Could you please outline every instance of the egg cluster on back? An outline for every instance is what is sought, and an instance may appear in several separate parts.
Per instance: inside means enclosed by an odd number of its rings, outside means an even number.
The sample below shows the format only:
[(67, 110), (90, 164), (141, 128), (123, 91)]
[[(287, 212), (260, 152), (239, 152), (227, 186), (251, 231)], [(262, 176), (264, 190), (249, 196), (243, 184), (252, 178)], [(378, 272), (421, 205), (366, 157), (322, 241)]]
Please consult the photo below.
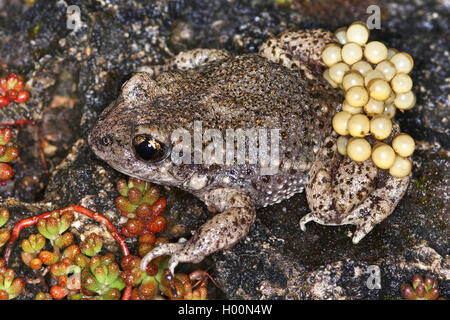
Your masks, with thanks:
[(382, 42), (376, 41), (368, 42), (370, 32), (366, 24), (362, 22), (356, 22), (347, 27), (340, 28), (334, 33), (338, 42), (330, 44), (322, 51), (322, 60), (329, 68), (325, 70), (323, 76), (334, 88), (342, 88), (345, 92), (345, 99), (342, 105), (342, 110), (335, 115), (332, 120), (333, 128), (340, 136), (337, 141), (337, 147), (340, 154), (349, 156), (352, 160), (361, 162), (370, 158), (379, 169), (389, 169), (389, 173), (396, 177), (405, 177), (411, 172), (412, 164), (410, 159), (415, 147), (414, 140), (408, 135), (404, 133), (400, 134), (394, 139), (392, 147), (384, 142), (376, 141), (372, 147), (365, 137), (371, 135), (377, 140), (384, 140), (391, 136), (392, 130), (392, 119), (395, 115), (396, 108), (402, 111), (410, 109), (414, 106), (416, 100), (412, 88), (412, 80), (408, 74), (412, 70), (414, 63), (410, 55), (385, 46)]

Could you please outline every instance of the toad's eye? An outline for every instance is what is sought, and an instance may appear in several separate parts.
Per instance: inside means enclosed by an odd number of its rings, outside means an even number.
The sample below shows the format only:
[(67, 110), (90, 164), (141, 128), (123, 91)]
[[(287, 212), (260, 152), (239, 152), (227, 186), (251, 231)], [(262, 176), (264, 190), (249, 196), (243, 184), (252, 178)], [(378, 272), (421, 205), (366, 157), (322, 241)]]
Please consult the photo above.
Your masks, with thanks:
[(142, 159), (146, 161), (153, 162), (157, 162), (163, 160), (166, 156), (168, 152), (168, 149), (165, 144), (164, 144), (150, 136), (146, 135), (136, 135), (133, 140), (133, 144), (136, 154)]

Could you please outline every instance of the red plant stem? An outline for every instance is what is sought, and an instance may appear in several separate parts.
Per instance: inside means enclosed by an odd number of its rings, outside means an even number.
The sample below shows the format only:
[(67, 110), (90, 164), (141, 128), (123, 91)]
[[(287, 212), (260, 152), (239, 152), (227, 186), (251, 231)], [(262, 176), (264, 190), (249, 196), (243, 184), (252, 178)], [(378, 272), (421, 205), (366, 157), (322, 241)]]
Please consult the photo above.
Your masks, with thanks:
[(35, 225), (38, 221), (39, 219), (44, 218), (49, 218), (52, 213), (53, 212), (48, 212), (43, 214), (35, 216), (30, 218), (24, 219), (16, 223), (11, 233), (11, 235), (8, 243), (5, 249), (4, 257), (6, 265), (8, 265), (10, 256), (14, 242), (17, 240), (20, 234), (21, 230), (29, 226)]
[(132, 292), (132, 286), (126, 286), (126, 287), (122, 296), (121, 300), (130, 300), (130, 299)]
[(26, 124), (30, 124), (34, 126), (37, 126), (36, 122), (34, 120), (26, 119), (20, 119), (9, 122), (4, 122), (0, 124), (0, 126), (12, 126), (16, 125), (21, 126)]
[(37, 128), (39, 137), (41, 141), (41, 143), (39, 146), (39, 151), (42, 164), (44, 168), (46, 174), (48, 174), (48, 169), (42, 144), (45, 140), (40, 127), (34, 120), (24, 119), (20, 119), (10, 122), (6, 122), (0, 123), (0, 127), (9, 126), (22, 126), (27, 124), (31, 124)]
[[(8, 243), (5, 249), (4, 258), (7, 266), (15, 241), (19, 238), (22, 229), (36, 224), (41, 218), (45, 219), (50, 217), (55, 211), (61, 215), (67, 212), (72, 212), (74, 211), (87, 216), (97, 222), (103, 224), (115, 239), (121, 249), (123, 256), (128, 256), (130, 253), (125, 241), (111, 222), (101, 214), (79, 205), (73, 205), (64, 208), (49, 212), (29, 218), (21, 220), (15, 224)], [(132, 287), (127, 285), (121, 300), (129, 300), (131, 295)]]

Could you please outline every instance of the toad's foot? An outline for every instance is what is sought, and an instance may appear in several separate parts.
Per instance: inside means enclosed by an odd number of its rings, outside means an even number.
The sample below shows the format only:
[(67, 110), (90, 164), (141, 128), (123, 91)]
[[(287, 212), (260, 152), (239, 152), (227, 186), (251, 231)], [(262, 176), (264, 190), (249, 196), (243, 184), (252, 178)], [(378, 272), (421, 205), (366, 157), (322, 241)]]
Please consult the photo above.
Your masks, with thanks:
[(162, 244), (150, 252), (142, 259), (141, 267), (144, 271), (148, 263), (155, 258), (160, 256), (167, 255), (171, 256), (168, 263), (169, 270), (173, 274), (178, 263), (185, 262), (197, 263), (201, 261), (207, 256), (217, 251), (230, 248), (246, 235), (255, 218), (255, 209), (249, 197), (235, 190), (223, 188), (213, 190), (207, 193), (205, 197), (205, 201), (206, 205), (213, 205), (217, 210), (222, 212), (209, 220), (195, 232), (191, 239), (183, 243), (178, 243)]
[[(337, 152), (335, 141), (338, 135), (334, 133), (325, 140), (325, 141), (318, 153), (311, 169), (306, 191), (308, 203), (312, 212), (303, 217), (300, 221), (300, 228), (305, 232), (305, 224), (311, 221), (325, 225), (343, 225), (348, 224), (357, 225), (352, 241), (355, 245), (379, 223), (391, 214), (406, 191), (411, 177), (397, 178), (392, 176), (385, 170), (378, 169), (370, 159), (363, 162), (356, 162), (347, 157), (342, 156)], [(396, 135), (400, 129), (395, 123), (392, 136)]]

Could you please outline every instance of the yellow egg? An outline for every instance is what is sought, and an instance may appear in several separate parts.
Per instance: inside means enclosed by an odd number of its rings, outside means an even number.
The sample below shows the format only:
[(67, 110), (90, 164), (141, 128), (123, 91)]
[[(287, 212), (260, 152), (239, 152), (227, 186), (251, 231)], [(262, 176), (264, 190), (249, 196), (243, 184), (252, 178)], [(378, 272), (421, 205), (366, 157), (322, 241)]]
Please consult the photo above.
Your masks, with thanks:
[(372, 116), (374, 115), (383, 113), (385, 106), (383, 101), (380, 101), (373, 98), (370, 98), (368, 102), (364, 107), (364, 111), (365, 111), (367, 115)]
[(370, 127), (370, 122), (367, 116), (362, 114), (355, 114), (354, 113), (348, 121), (348, 122), (347, 126), (349, 134), (353, 136), (354, 137), (363, 137), (369, 133)]
[(394, 103), (397, 108), (401, 110), (408, 110), (412, 108), (415, 104), (416, 103), (416, 99), (414, 93), (410, 91), (406, 93), (397, 94)]
[(329, 75), (330, 77), (335, 83), (340, 84), (342, 83), (342, 79), (346, 72), (350, 69), (348, 65), (347, 64), (342, 62), (338, 62), (330, 67), (329, 70)]
[(375, 70), (382, 72), (385, 77), (386, 80), (389, 81), (394, 77), (397, 72), (397, 71), (393, 63), (387, 60), (382, 60), (375, 68)]
[(386, 46), (381, 42), (377, 41), (371, 41), (365, 46), (364, 53), (365, 58), (370, 62), (376, 64), (386, 59), (388, 55), (388, 50)]
[(373, 80), (369, 82), (368, 86), (370, 97), (374, 98), (375, 99), (383, 101), (387, 99), (390, 96), (391, 92), (391, 88), (387, 81), (380, 79), (373, 79)]
[(343, 45), (347, 43), (346, 34), (347, 28), (345, 27), (341, 27), (335, 31), (335, 36), (340, 44)]
[(408, 74), (412, 69), (414, 65), (414, 61), (410, 55), (404, 52), (400, 52), (393, 55), (390, 59), (390, 60), (394, 65), (396, 68), (397, 72), (402, 72)]
[(326, 46), (322, 52), (322, 59), (325, 64), (330, 67), (331, 66), (341, 61), (342, 61), (341, 53), (341, 49), (338, 45), (334, 44), (330, 44)]
[(373, 70), (371, 65), (368, 62), (364, 61), (359, 61), (352, 65), (351, 69), (357, 71), (362, 75), (365, 76), (367, 72), (371, 71)]
[(385, 80), (384, 74), (381, 72), (377, 70), (371, 70), (366, 73), (364, 77), (365, 86), (367, 87), (369, 84), (369, 82), (375, 79), (380, 79)]
[(362, 22), (358, 21), (353, 23), (349, 26), (347, 30), (346, 35), (347, 42), (353, 42), (358, 44), (362, 46), (366, 43), (369, 37), (370, 32), (366, 24)]
[(399, 93), (405, 93), (411, 90), (412, 88), (412, 80), (410, 76), (405, 73), (398, 73), (392, 78), (391, 83), (391, 85), (394, 92), (398, 94)]
[(357, 86), (364, 86), (364, 78), (359, 72), (352, 70), (346, 73), (343, 78), (342, 83), (344, 90), (347, 90), (352, 87)]
[(391, 89), (391, 93), (389, 97), (384, 101), (386, 105), (393, 103), (395, 98), (395, 94)]
[(337, 140), (336, 142), (337, 146), (337, 151), (342, 155), (347, 155), (346, 149), (347, 147), (348, 138), (344, 136), (340, 136)]
[(329, 70), (328, 68), (324, 71), (323, 75), (324, 79), (334, 88), (337, 88), (338, 86), (338, 84), (333, 81), (329, 75)]
[(339, 134), (342, 135), (348, 135), (348, 121), (352, 115), (349, 113), (345, 111), (341, 111), (334, 115), (332, 122), (333, 129)]
[(392, 56), (394, 56), (397, 52), (398, 54), (398, 50), (394, 48), (389, 48), (388, 51), (388, 55), (387, 60), (390, 60)]
[(402, 134), (399, 134), (393, 139), (392, 144), (393, 148), (396, 153), (402, 157), (408, 157), (412, 155), (414, 151), (415, 147), (415, 143), (413, 138), (409, 135), (404, 133), (400, 133)]
[(382, 169), (388, 169), (392, 167), (395, 161), (396, 156), (394, 150), (388, 145), (384, 143), (379, 143), (373, 148), (371, 158), (372, 156), (372, 160), (376, 166)]
[(346, 91), (345, 96), (345, 98), (350, 105), (354, 107), (361, 107), (365, 105), (368, 101), (369, 100), (369, 96), (367, 90), (362, 86), (355, 86)]
[(410, 173), (412, 169), (412, 162), (408, 158), (404, 158), (400, 156), (397, 155), (394, 162), (393, 166), (389, 169), (389, 173), (393, 176), (398, 178), (402, 178), (405, 177), (410, 174)]
[(394, 118), (396, 113), (396, 108), (394, 104), (395, 103), (385, 104), (383, 115), (384, 114), (390, 119)]
[(377, 115), (373, 117), (370, 121), (370, 131), (371, 133), (376, 139), (381, 140), (386, 139), (391, 134), (392, 130), (392, 121), (387, 116), (383, 114), (384, 115)]
[(349, 104), (345, 99), (344, 102), (342, 104), (342, 111), (344, 111), (348, 112), (352, 114), (357, 114), (362, 112), (362, 108), (360, 107), (354, 107)]
[(345, 44), (342, 48), (342, 60), (346, 63), (350, 65), (354, 64), (362, 59), (363, 53), (361, 46), (358, 44), (352, 42)]
[(351, 159), (355, 161), (360, 162), (364, 161), (370, 158), (371, 154), (371, 147), (369, 143), (363, 138), (351, 138), (347, 143), (347, 154)]

